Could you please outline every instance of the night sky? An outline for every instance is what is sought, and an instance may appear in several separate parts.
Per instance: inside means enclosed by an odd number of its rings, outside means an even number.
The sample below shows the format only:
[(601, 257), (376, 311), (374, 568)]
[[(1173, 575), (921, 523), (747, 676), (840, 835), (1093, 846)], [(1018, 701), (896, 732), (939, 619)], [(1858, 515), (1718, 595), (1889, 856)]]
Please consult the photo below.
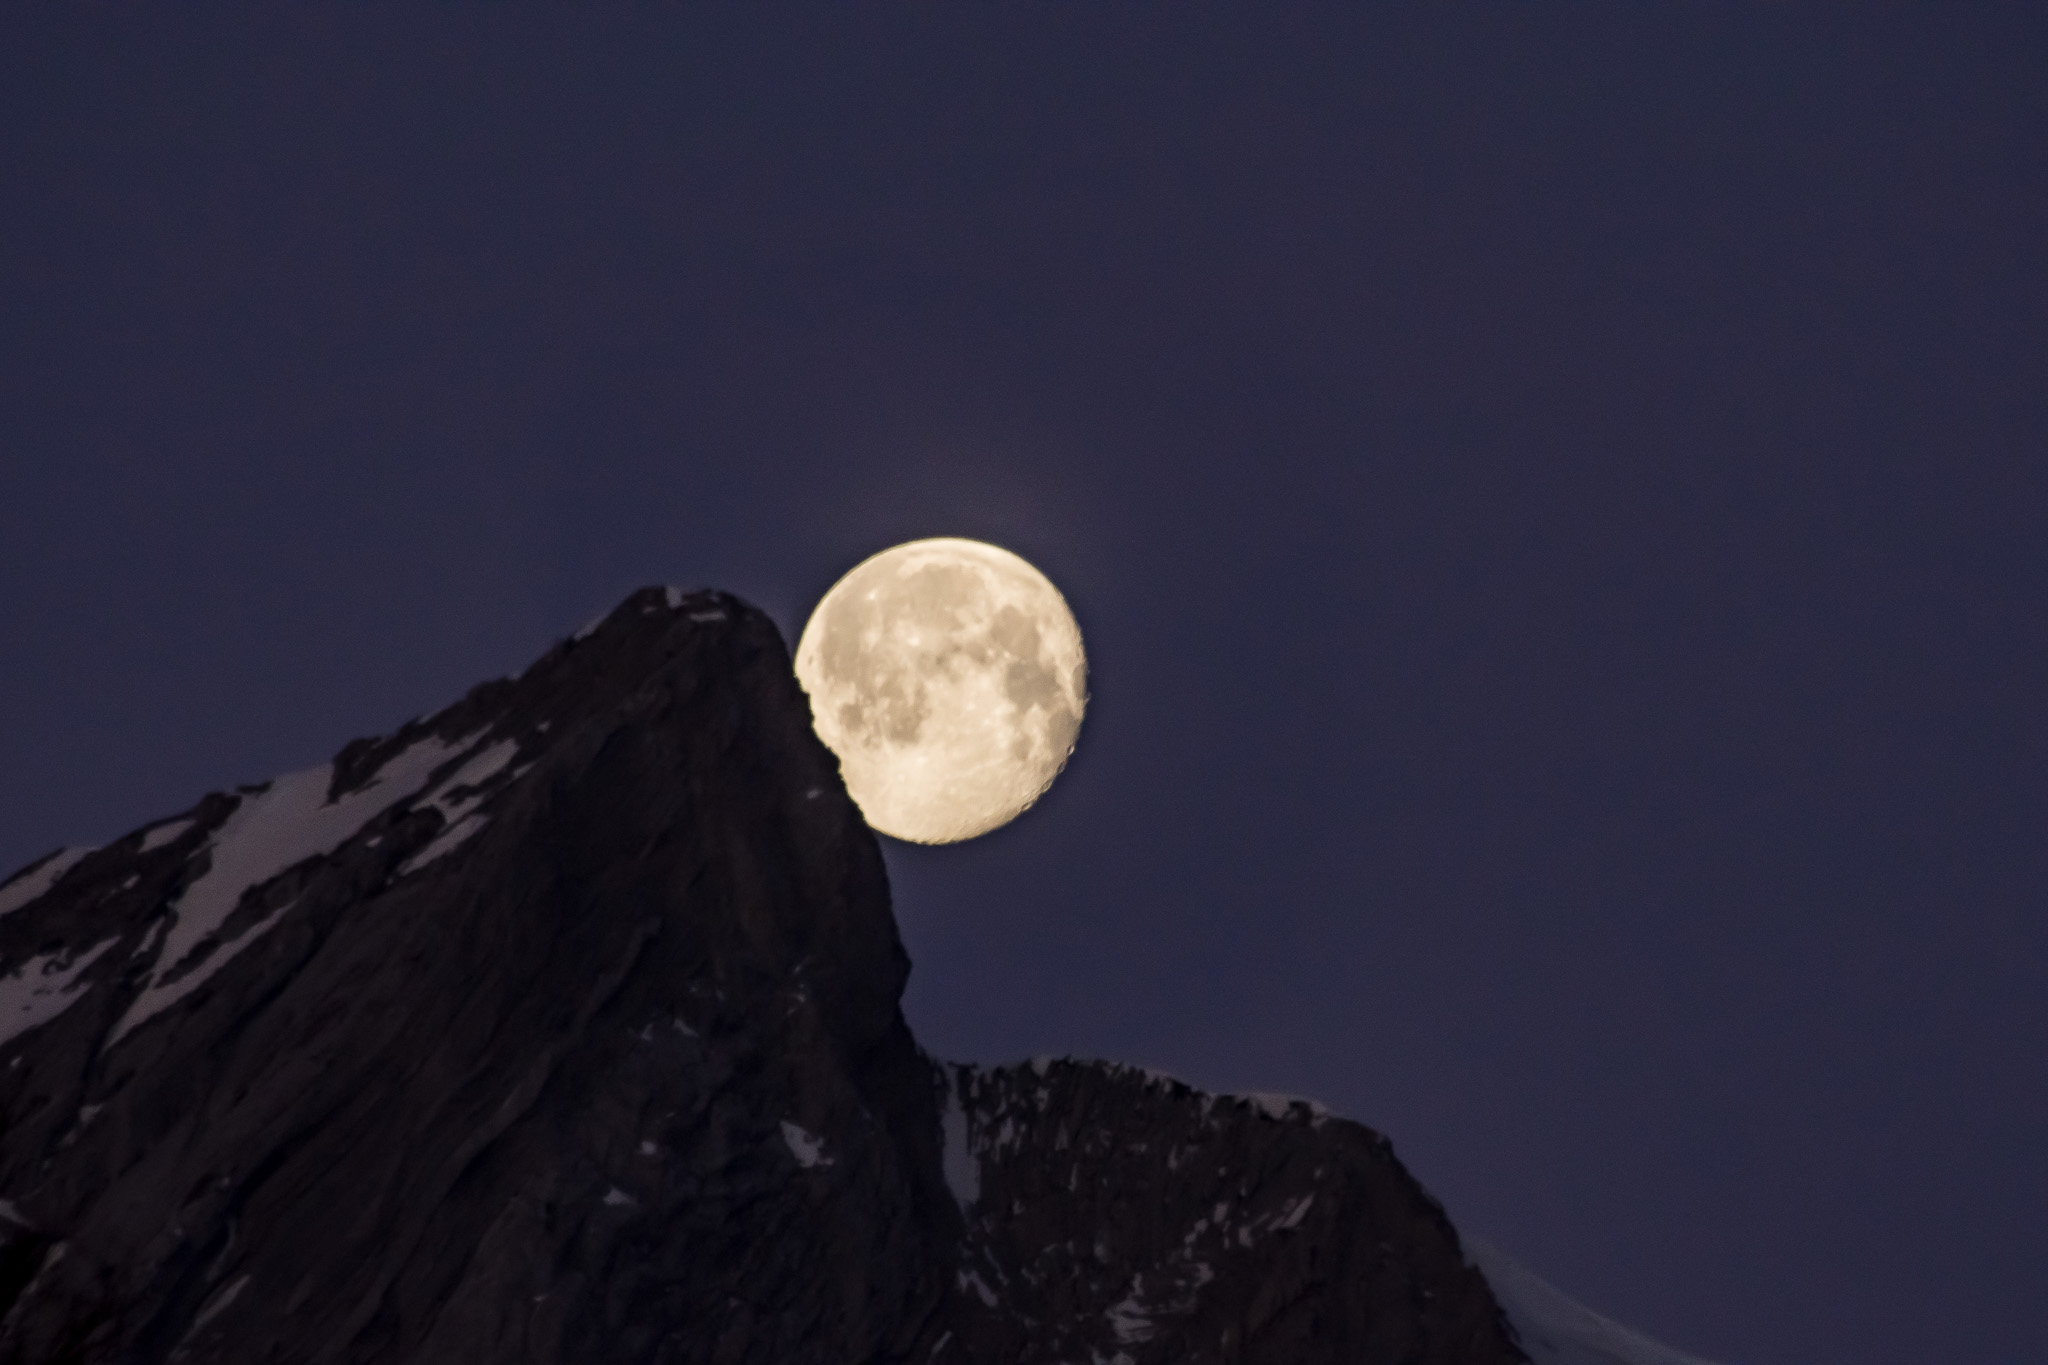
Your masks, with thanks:
[(2018, 1365), (2048, 1340), (2048, 677), (2048, 23), (2038, 6), (1486, 4), (1332, 11), (1053, 7), (193, 13), (13, 6), (0, 19), (0, 865), (114, 836), (215, 790), (308, 765), (525, 663), (644, 582), (718, 586), (760, 603), (793, 641), (815, 599), (866, 553), (921, 535), (977, 535), (1024, 553), (1066, 591), (1089, 642), (1094, 699), (1073, 765), (1037, 810), (973, 845), (886, 850), (914, 975), (905, 1007), (935, 1054), (989, 1062), (1066, 1051), (1159, 1066), (1207, 1088), (1298, 1091), (1379, 1128), (1454, 1216), (1600, 1311), (1728, 1365)]

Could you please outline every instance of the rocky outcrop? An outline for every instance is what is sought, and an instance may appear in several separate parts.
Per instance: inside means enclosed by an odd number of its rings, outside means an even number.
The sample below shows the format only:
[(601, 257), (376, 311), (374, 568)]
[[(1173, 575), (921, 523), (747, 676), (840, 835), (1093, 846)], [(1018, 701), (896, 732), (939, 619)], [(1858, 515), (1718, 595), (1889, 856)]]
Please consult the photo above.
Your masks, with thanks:
[(1224, 1101), (1112, 1066), (1055, 1063), (988, 1071), (938, 1066), (918, 1052), (897, 1007), (909, 965), (893, 927), (880, 853), (818, 741), (774, 625), (735, 598), (649, 589), (511, 679), (306, 772), (218, 796), (100, 850), (54, 854), (0, 887), (0, 1360), (27, 1362), (496, 1362), (1203, 1361), (1489, 1362), (1521, 1359), (1444, 1216), (1369, 1130), (1275, 1101)]
[(951, 1317), (970, 1360), (1228, 1362), (1509, 1360), (1494, 1302), (1479, 1272), (1467, 1268), (1450, 1222), (1395, 1159), (1386, 1138), (1289, 1096), (1207, 1096), (1163, 1075), (1108, 1064), (1042, 1060), (997, 1070), (945, 1066), (949, 1087), (942, 1170), (968, 1224), (953, 1274), (964, 1295)]

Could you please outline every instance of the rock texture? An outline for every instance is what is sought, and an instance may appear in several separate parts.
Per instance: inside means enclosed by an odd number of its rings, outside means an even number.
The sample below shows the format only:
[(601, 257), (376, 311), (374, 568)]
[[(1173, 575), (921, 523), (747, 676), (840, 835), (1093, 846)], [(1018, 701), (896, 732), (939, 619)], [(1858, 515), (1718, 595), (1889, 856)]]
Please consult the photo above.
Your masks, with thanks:
[(1207, 1096), (1165, 1076), (1108, 1064), (1042, 1060), (996, 1071), (944, 1066), (949, 1088), (942, 1169), (968, 1223), (952, 1272), (964, 1295), (949, 1318), (971, 1361), (1337, 1362), (1501, 1361), (1521, 1358), (1503, 1339), (1499, 1312), (1479, 1272), (1467, 1268), (1450, 1222), (1395, 1159), (1386, 1138), (1289, 1096)]
[(0, 1362), (762, 1362), (1504, 1362), (1524, 1359), (1444, 1216), (1371, 1131), (1280, 1100), (1224, 1100), (1112, 1065), (1057, 1062), (994, 1070), (941, 1066), (919, 1052), (897, 1008), (907, 972), (876, 843), (842, 790), (772, 623), (734, 598), (650, 588), (532, 666), (390, 736), (351, 744), (328, 766), (221, 795), (98, 851), (52, 855), (0, 888)]

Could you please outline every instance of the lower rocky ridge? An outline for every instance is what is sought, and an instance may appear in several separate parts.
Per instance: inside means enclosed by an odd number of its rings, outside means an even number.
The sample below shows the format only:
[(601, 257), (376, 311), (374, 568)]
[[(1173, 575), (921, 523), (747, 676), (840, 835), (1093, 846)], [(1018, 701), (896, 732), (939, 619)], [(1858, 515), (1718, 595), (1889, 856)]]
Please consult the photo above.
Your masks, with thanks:
[(526, 670), (314, 769), (212, 797), (100, 849), (53, 854), (0, 885), (0, 1362), (129, 1365), (212, 1362), (762, 1365), (964, 1362), (1471, 1363), (1524, 1359), (1442, 1213), (1371, 1131), (1284, 1100), (1225, 1100), (1117, 1066), (1060, 1062), (987, 1070), (935, 1065), (917, 1050), (897, 1006), (907, 974), (877, 844), (840, 785), (771, 621), (725, 594), (646, 589)]
[(1385, 1137), (1290, 1096), (1210, 1096), (1157, 1073), (1110, 1064), (1041, 1060), (1002, 1069), (944, 1066), (943, 1173), (965, 1222), (944, 1334), (931, 1359), (1141, 1365), (1145, 1362), (1506, 1361), (1522, 1358), (1503, 1334), (1500, 1312), (1483, 1277), (1466, 1265), (1457, 1236), (1441, 1209), (1399, 1165)]

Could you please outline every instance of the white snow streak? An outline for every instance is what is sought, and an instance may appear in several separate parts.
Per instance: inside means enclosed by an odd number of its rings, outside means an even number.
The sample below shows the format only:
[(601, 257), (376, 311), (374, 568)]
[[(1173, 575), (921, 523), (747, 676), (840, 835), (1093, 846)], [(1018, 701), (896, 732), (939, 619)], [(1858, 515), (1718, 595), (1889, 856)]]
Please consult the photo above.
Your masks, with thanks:
[(971, 1287), (986, 1306), (993, 1307), (997, 1304), (997, 1297), (991, 1288), (984, 1282), (977, 1271), (959, 1271), (956, 1276), (956, 1282), (963, 1291)]
[(968, 1120), (958, 1093), (960, 1080), (949, 1073), (946, 1107), (942, 1117), (943, 1151), (943, 1170), (946, 1183), (964, 1213), (979, 1199), (979, 1161), (970, 1149)]
[[(481, 830), (489, 817), (472, 812), (492, 793), (476, 790), (496, 777), (517, 755), (518, 741), (509, 739), (498, 742), (469, 759), (436, 790), (425, 804), (442, 812), (446, 824), (433, 840), (399, 867), (398, 876), (409, 876), (453, 851)], [(454, 792), (469, 791), (466, 796), (454, 796)]]
[(1534, 1365), (1709, 1365), (1702, 1359), (1679, 1352), (1587, 1309), (1512, 1258), (1481, 1239), (1467, 1236), (1464, 1241), (1470, 1260), (1485, 1275)]
[(82, 973), (118, 940), (112, 937), (74, 956), (65, 948), (30, 959), (0, 979), (0, 1045), (57, 1017), (78, 1000)]
[(499, 742), (473, 756), (440, 785), (429, 803), (442, 811), (451, 822), (459, 818), (483, 799), (479, 792), (464, 798), (451, 797), (450, 793), (469, 788), (480, 787), (501, 772), (518, 752), (517, 740), (506, 739)]
[(467, 815), (444, 828), (427, 846), (407, 860), (398, 870), (398, 876), (406, 876), (418, 871), (454, 850), (482, 829), (489, 817), (479, 813)]
[(67, 871), (95, 849), (89, 846), (62, 849), (0, 888), (0, 916), (24, 907), (44, 896)]
[(1155, 1328), (1148, 1311), (1135, 1290), (1131, 1295), (1108, 1310), (1105, 1315), (1119, 1344), (1127, 1345), (1148, 1340), (1155, 1334)]
[(800, 1126), (788, 1120), (782, 1120), (780, 1126), (785, 1143), (800, 1166), (806, 1169), (834, 1164), (834, 1159), (824, 1155), (824, 1139), (810, 1133)]
[(109, 1047), (196, 987), (193, 977), (206, 978), (281, 916), (280, 910), (253, 927), (230, 949), (223, 944), (202, 967), (178, 982), (164, 981), (203, 941), (216, 934), (249, 889), (262, 885), (298, 863), (333, 851), (383, 811), (416, 793), (439, 765), (471, 739), (451, 745), (429, 735), (390, 759), (366, 785), (331, 802), (326, 797), (332, 778), (331, 763), (277, 778), (260, 791), (246, 795), (210, 840), (210, 869), (190, 886), (172, 909), (174, 917), (153, 977), (108, 1038)]
[(194, 820), (187, 818), (170, 821), (152, 828), (147, 832), (139, 848), (138, 853), (148, 853), (177, 839), (192, 826)]
[(169, 923), (169, 916), (160, 916), (155, 921), (136, 950), (131, 956), (131, 961), (151, 957), (160, 943)]
[[(199, 988), (272, 927), (296, 904), (296, 900), (262, 917), (236, 939), (218, 944), (212, 953), (177, 979), (154, 986), (135, 1002), (109, 1039), (109, 1047), (144, 1019), (167, 1009)], [(146, 999), (152, 1007), (141, 1019), (136, 1017), (137, 1007)]]
[(1273, 1224), (1274, 1230), (1289, 1230), (1298, 1226), (1314, 1201), (1315, 1195), (1311, 1194), (1291, 1202), (1286, 1213)]
[(195, 1318), (187, 1334), (188, 1338), (199, 1331), (228, 1308), (236, 1299), (251, 1277), (245, 1273), (234, 1281), (204, 1306)]
[(1328, 1111), (1321, 1103), (1307, 1098), (1288, 1094), (1268, 1092), (1252, 1092), (1235, 1097), (1250, 1103), (1269, 1118), (1278, 1121), (1287, 1119), (1293, 1106), (1297, 1104), (1306, 1106), (1313, 1118), (1322, 1119), (1327, 1117)]

